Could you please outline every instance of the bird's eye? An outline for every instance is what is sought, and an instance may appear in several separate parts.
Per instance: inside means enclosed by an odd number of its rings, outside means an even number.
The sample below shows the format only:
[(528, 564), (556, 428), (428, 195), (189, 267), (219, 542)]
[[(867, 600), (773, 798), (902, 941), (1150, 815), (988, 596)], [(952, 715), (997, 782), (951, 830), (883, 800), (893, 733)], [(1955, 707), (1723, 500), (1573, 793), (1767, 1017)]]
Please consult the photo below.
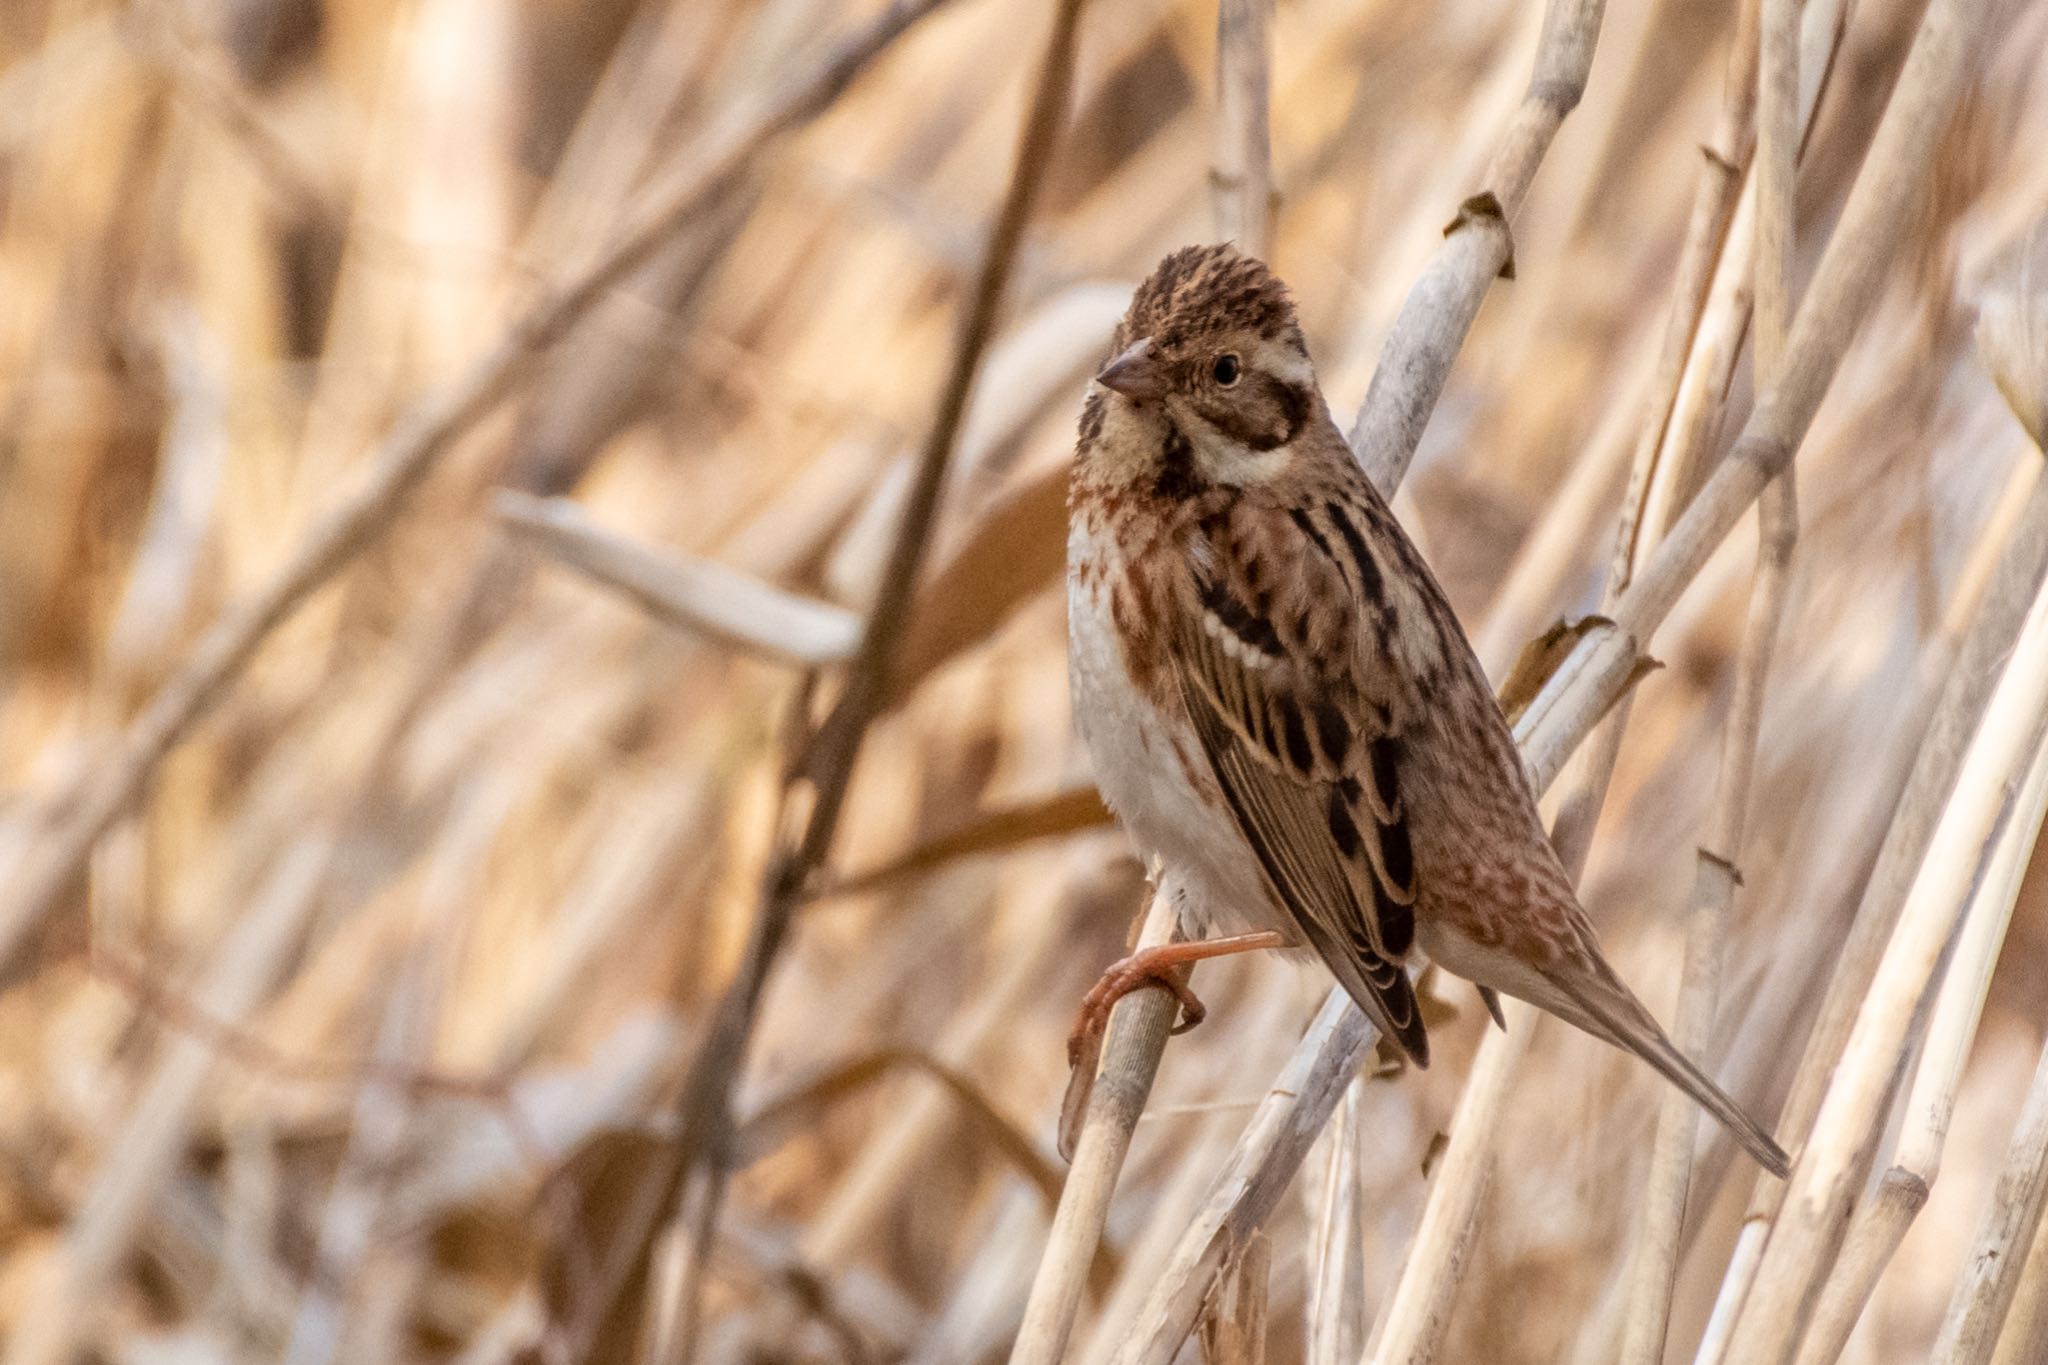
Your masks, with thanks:
[(1213, 377), (1218, 384), (1226, 387), (1234, 385), (1239, 380), (1241, 369), (1239, 357), (1234, 354), (1227, 353), (1217, 357), (1212, 368)]

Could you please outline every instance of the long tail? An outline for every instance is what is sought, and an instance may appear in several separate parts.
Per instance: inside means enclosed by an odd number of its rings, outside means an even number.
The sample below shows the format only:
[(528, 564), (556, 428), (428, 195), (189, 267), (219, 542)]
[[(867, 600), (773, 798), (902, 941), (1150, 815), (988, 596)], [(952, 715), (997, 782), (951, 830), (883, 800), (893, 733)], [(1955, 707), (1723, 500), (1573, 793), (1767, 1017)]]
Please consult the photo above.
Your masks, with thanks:
[(1610, 988), (1572, 992), (1574, 999), (1591, 1017), (1588, 1030), (1641, 1057), (1710, 1113), (1760, 1165), (1782, 1180), (1789, 1175), (1789, 1157), (1770, 1134), (1691, 1060), (1680, 1051), (1652, 1016), (1617, 979), (1599, 983)]

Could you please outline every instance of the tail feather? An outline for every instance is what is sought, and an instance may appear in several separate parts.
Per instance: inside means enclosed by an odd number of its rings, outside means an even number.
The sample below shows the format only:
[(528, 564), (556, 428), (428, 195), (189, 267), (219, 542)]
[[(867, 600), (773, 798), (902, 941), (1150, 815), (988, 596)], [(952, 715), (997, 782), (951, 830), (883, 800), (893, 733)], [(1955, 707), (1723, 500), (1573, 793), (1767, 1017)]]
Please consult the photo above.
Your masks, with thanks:
[(1768, 1132), (1675, 1045), (1654, 1018), (1618, 981), (1611, 983), (1621, 998), (1614, 1000), (1595, 998), (1594, 991), (1576, 993), (1577, 1002), (1599, 1026), (1590, 1030), (1642, 1058), (1715, 1117), (1736, 1141), (1763, 1167), (1782, 1180), (1790, 1174), (1789, 1157)]

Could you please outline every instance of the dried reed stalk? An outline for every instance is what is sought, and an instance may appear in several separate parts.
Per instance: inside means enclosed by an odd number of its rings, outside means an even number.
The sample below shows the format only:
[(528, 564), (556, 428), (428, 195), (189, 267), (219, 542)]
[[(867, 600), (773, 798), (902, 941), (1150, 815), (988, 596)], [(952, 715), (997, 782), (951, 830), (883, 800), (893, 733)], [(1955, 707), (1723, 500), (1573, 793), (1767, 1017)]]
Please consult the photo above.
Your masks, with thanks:
[[(2044, 810), (2048, 808), (2048, 747), (2037, 753), (1975, 886), (1941, 976), (1890, 1165), (1854, 1213), (1838, 1262), (1826, 1277), (1797, 1358), (1799, 1365), (1828, 1365), (1839, 1358), (1875, 1284), (1935, 1185), (1960, 1082), (2024, 875), (2036, 845)], [(1996, 1334), (1995, 1324), (1982, 1346), (1986, 1353)]]
[[(1048, 1238), (1034, 1275), (1024, 1315), (1009, 1357), (1013, 1365), (1054, 1365), (1064, 1359), (1090, 1266), (1100, 1247), (1112, 1197), (1179, 1006), (1167, 991), (1149, 990), (1131, 993), (1115, 1005), (1103, 1037), (1099, 1058), (1088, 1070), (1087, 1106)], [(1178, 924), (1170, 897), (1152, 895), (1136, 945), (1142, 948), (1170, 942)]]
[(1268, 115), (1271, 59), (1269, 34), (1271, 0), (1217, 0), (1217, 142), (1213, 173), (1214, 215), (1219, 239), (1234, 241), (1249, 254), (1264, 259), (1269, 252), (1277, 200), (1273, 177)]
[(124, 732), (118, 751), (48, 833), (0, 914), (0, 976), (15, 965), (27, 939), (73, 885), (99, 838), (137, 803), (164, 758), (222, 698), (262, 642), (313, 593), (384, 534), (407, 499), (455, 444), (512, 391), (540, 354), (569, 334), (590, 309), (676, 232), (715, 203), (740, 174), (786, 134), (819, 115), (886, 47), (946, 0), (899, 0), (863, 29), (837, 45), (818, 65), (692, 148), (646, 190), (613, 241), (593, 259), (542, 291), (496, 343), (455, 381), (416, 404), (387, 437), (366, 482), (324, 513), (284, 564), (210, 627), (192, 653)]
[[(825, 862), (836, 834), (866, 729), (885, 704), (894, 665), (973, 386), (995, 333), (1022, 239), (1051, 162), (1066, 112), (1083, 0), (1063, 0), (1057, 7), (1017, 146), (1008, 188), (992, 225), (979, 275), (960, 324), (952, 360), (878, 589), (840, 699), (807, 747), (801, 763), (811, 787), (800, 836), (772, 856), (763, 879), (759, 908), (737, 979), (726, 989), (685, 1081), (678, 1108), (682, 1131), (674, 1161), (653, 1182), (664, 1192), (644, 1207), (672, 1207), (678, 1235), (688, 1237), (688, 1250), (678, 1265), (680, 1304), (671, 1329), (660, 1333), (651, 1349), (655, 1359), (689, 1362), (699, 1349), (702, 1281), (730, 1172), (731, 1091), (744, 1060), (766, 982), (814, 873)], [(652, 1270), (654, 1226), (624, 1230), (623, 1245), (639, 1244), (626, 1285)], [(607, 1301), (595, 1317), (609, 1316)]]
[[(1673, 1038), (1679, 1049), (1694, 1057), (1707, 1055), (1714, 1036), (1725, 942), (1731, 924), (1767, 679), (1788, 595), (1791, 561), (1798, 530), (1794, 470), (1788, 466), (1761, 497), (1757, 571), (1725, 730), (1714, 807), (1697, 860)], [(1760, 0), (1755, 70), (1757, 87), (1755, 347), (1758, 388), (1768, 392), (1780, 373), (1790, 314), (1790, 261), (1799, 124), (1797, 101), (1799, 80), (1798, 9), (1790, 0)], [(1631, 1270), (1630, 1304), (1620, 1356), (1627, 1365), (1653, 1365), (1663, 1357), (1700, 1114), (1695, 1104), (1673, 1089), (1662, 1096)]]

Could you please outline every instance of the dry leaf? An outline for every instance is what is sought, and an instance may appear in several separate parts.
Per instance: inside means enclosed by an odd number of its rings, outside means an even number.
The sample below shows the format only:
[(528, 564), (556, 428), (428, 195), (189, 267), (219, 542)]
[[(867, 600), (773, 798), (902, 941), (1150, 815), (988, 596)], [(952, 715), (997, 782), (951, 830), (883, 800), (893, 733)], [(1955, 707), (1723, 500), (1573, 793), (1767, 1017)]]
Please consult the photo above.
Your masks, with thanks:
[(597, 525), (570, 500), (537, 498), (509, 490), (499, 493), (498, 514), (509, 528), (565, 565), (625, 595), (660, 618), (769, 657), (810, 666), (837, 663), (851, 656), (860, 639), (861, 619), (843, 608), (781, 590), (723, 565), (639, 544)]

